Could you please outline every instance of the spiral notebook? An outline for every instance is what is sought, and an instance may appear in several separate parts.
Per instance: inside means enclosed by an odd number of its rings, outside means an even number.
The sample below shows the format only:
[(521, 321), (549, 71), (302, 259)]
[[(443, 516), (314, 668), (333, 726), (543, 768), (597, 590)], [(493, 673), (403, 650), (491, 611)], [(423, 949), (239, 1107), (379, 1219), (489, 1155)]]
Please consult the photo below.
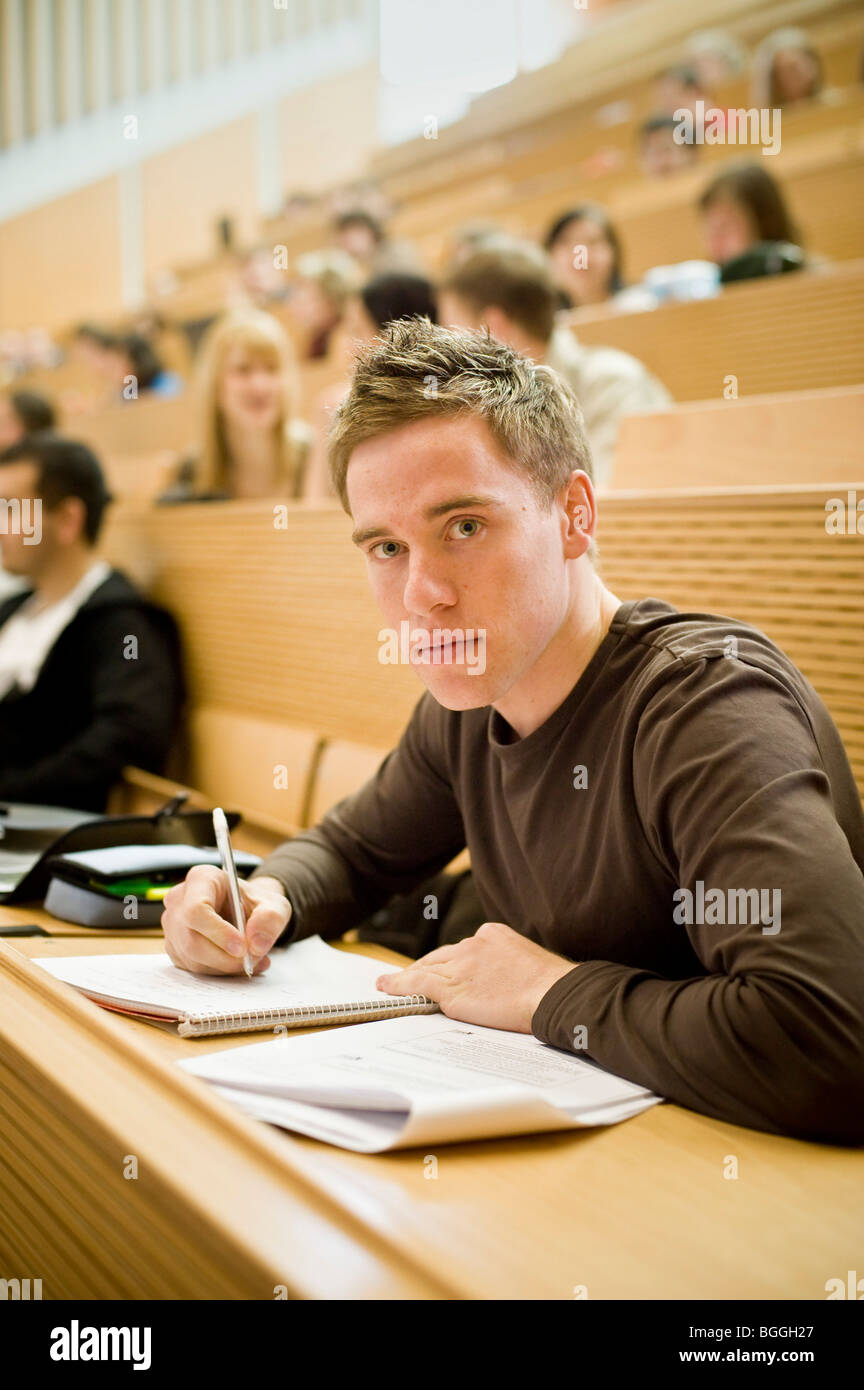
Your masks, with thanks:
[(272, 951), (270, 970), (256, 977), (195, 975), (174, 966), (167, 954), (126, 954), (32, 958), (56, 978), (70, 984), (100, 1005), (147, 1021), (177, 1023), (180, 1036), (188, 1037), (305, 1027), (321, 1024), (358, 1023), (406, 1015), (438, 1012), (438, 1006), (422, 994), (392, 995), (375, 989), (375, 980), (389, 968), (379, 960), (331, 948), (318, 936)]

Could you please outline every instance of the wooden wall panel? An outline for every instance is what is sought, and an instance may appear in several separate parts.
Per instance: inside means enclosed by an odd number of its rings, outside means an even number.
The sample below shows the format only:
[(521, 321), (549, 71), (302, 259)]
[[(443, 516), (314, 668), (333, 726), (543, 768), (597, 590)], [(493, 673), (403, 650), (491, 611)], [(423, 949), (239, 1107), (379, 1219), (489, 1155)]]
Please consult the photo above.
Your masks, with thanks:
[[(864, 549), (863, 535), (832, 535), (826, 531), (826, 501), (837, 493), (819, 485), (790, 489), (755, 488), (738, 490), (707, 489), (675, 494), (618, 493), (608, 495), (601, 504), (598, 537), (601, 571), (604, 581), (621, 600), (650, 595), (665, 599), (680, 609), (713, 613), (749, 622), (770, 636), (792, 659), (822, 697), (840, 729), (860, 789), (864, 795)], [(864, 500), (864, 480), (851, 492)]]
[(679, 405), (672, 410), (623, 418), (611, 486), (616, 489), (675, 489), (710, 486), (787, 485), (818, 482), (853, 481), (864, 475), (864, 386)]
[(256, 117), (249, 116), (144, 160), (141, 166), (141, 195), (144, 270), (146, 274), (185, 262), (209, 258), (217, 252), (215, 225), (224, 215), (233, 218), (239, 243), (247, 243), (255, 239), (258, 216)]
[(54, 332), (80, 320), (96, 320), (116, 314), (122, 302), (122, 269), (120, 239), (120, 211), (118, 177), (111, 177), (0, 223), (0, 329), (41, 327)]

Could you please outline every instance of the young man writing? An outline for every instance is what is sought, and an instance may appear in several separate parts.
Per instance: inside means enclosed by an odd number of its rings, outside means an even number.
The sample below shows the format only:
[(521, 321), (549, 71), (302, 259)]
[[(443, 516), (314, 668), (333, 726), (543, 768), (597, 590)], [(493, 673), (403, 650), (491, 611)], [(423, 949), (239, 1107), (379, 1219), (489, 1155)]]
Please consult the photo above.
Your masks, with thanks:
[[(555, 375), (480, 333), (460, 334), (418, 321), (396, 324), (362, 359), (330, 437), (331, 469), (366, 559), (371, 588), (389, 626), (427, 633), (432, 650), (416, 666), (427, 688), (399, 744), (367, 785), (266, 860), (248, 885), (250, 945), (265, 967), (271, 947), (315, 933), (338, 937), (395, 893), (406, 892), (445, 866), (466, 843), (487, 921), (472, 937), (436, 950), (379, 983), (392, 993), (425, 992), (453, 1019), (533, 1034), (703, 1113), (759, 1128), (843, 1142), (864, 1140), (864, 815), (838, 732), (817, 695), (788, 659), (763, 635), (735, 621), (678, 612), (656, 598), (622, 603), (605, 587), (594, 564), (595, 499), (579, 408)], [(177, 966), (209, 973), (240, 972), (243, 944), (220, 912), (227, 900), (224, 875), (202, 865), (167, 896), (164, 920), (167, 950)], [(441, 633), (485, 632), (484, 670), (448, 658)], [(768, 901), (772, 909), (757, 916), (701, 911), (708, 890), (732, 901)], [(683, 890), (701, 910), (682, 913)]]

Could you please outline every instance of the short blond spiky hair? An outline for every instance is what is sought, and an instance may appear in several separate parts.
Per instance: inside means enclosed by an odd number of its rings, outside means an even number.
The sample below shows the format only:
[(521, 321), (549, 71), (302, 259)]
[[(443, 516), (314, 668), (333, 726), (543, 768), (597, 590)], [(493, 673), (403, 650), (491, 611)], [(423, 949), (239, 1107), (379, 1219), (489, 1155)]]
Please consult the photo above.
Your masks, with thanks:
[(328, 438), (328, 457), (333, 484), (345, 510), (349, 511), (346, 478), (351, 455), (363, 442), (420, 419), (468, 413), (482, 418), (517, 470), (527, 474), (540, 497), (550, 506), (574, 470), (583, 469), (593, 481), (593, 470), (580, 407), (573, 393), (551, 368), (534, 363), (492, 337), (488, 331), (458, 331), (434, 325), (426, 317), (395, 321), (359, 354), (348, 395), (335, 414)]

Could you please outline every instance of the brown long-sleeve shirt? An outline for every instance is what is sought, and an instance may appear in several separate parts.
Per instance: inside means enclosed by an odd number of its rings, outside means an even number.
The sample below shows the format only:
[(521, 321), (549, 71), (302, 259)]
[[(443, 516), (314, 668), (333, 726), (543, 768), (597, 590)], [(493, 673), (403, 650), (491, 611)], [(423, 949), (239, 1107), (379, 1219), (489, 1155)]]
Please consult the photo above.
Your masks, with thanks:
[(682, 612), (651, 598), (622, 604), (594, 657), (564, 702), (537, 730), (520, 740), (491, 707), (452, 713), (424, 694), (399, 744), (370, 781), (309, 830), (278, 849), (258, 870), (282, 881), (295, 913), (281, 944), (315, 933), (334, 938), (366, 917), (394, 893), (406, 892), (442, 868), (467, 844), (484, 914), (579, 964), (548, 991), (533, 1016), (532, 1033), (696, 1111), (755, 1128), (842, 1143), (864, 1143), (864, 813), (839, 734), (820, 698), (787, 657), (762, 634), (731, 619)]

